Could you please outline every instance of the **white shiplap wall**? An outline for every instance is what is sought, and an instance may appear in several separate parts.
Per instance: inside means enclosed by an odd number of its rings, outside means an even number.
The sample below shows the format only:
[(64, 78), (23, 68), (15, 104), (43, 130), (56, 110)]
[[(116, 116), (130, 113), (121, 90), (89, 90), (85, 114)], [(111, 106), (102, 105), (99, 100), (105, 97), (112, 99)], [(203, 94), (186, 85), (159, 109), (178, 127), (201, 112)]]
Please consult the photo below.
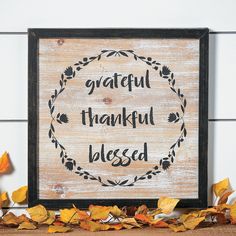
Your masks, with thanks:
[(235, 157), (236, 109), (234, 102), (236, 98), (236, 78), (234, 70), (236, 63), (236, 16), (235, 12), (236, 0), (191, 0), (180, 0), (176, 1), (170, 0), (151, 0), (147, 1), (141, 0), (121, 0), (117, 1), (105, 0), (94, 1), (90, 0), (85, 1), (79, 0), (43, 0), (39, 1), (23, 0), (0, 0), (0, 154), (7, 150), (10, 154), (14, 169), (11, 174), (0, 176), (0, 191), (11, 191), (22, 185), (27, 185), (27, 64), (27, 29), (36, 27), (45, 28), (74, 28), (88, 28), (127, 27), (132, 28), (145, 27), (149, 28), (188, 27), (209, 27), (212, 32), (219, 32), (210, 35), (210, 70), (209, 95), (209, 185), (225, 177), (230, 177), (232, 186), (236, 189), (236, 176), (234, 168), (236, 161)]

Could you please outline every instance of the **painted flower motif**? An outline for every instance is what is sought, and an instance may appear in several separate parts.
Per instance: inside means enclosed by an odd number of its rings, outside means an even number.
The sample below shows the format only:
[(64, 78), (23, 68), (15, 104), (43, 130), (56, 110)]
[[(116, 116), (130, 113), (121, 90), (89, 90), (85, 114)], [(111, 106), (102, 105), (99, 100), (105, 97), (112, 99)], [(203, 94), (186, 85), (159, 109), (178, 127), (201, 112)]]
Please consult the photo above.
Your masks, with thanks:
[(167, 170), (170, 166), (170, 162), (168, 160), (164, 160), (162, 163), (162, 166), (163, 170)]
[(63, 114), (58, 113), (57, 118), (57, 122), (61, 124), (64, 123), (68, 123), (69, 120), (66, 114), (63, 113)]
[(71, 66), (67, 68), (64, 72), (66, 76), (72, 76), (73, 72), (73, 68)]
[(172, 122), (176, 120), (176, 118), (177, 118), (175, 113), (170, 113), (168, 118), (168, 122)]
[(72, 171), (73, 169), (73, 163), (71, 162), (66, 162), (65, 165), (68, 170)]
[(162, 69), (162, 74), (167, 76), (168, 75), (170, 74), (170, 70), (167, 66), (163, 66)]

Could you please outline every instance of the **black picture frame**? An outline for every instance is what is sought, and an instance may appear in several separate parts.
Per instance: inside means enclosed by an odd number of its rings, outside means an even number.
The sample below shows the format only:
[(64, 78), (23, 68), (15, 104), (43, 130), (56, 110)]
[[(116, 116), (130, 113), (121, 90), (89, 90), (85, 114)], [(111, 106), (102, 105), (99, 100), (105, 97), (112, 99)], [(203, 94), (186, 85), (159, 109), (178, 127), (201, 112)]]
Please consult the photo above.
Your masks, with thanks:
[(30, 207), (37, 204), (42, 204), (46, 207), (56, 209), (66, 207), (70, 207), (74, 204), (81, 208), (87, 208), (89, 204), (112, 205), (124, 206), (145, 204), (149, 207), (156, 207), (157, 199), (70, 199), (61, 200), (55, 199), (40, 199), (38, 195), (38, 171), (37, 167), (38, 159), (38, 76), (39, 69), (38, 66), (39, 62), (38, 43), (40, 38), (182, 38), (180, 39), (189, 38), (199, 39), (200, 60), (199, 63), (199, 115), (199, 152), (199, 170), (198, 189), (199, 195), (197, 199), (183, 199), (179, 202), (178, 207), (203, 208), (207, 206), (207, 166), (208, 144), (208, 54), (209, 32), (208, 28), (197, 28), (193, 29), (28, 29), (28, 183), (29, 187), (28, 202)]

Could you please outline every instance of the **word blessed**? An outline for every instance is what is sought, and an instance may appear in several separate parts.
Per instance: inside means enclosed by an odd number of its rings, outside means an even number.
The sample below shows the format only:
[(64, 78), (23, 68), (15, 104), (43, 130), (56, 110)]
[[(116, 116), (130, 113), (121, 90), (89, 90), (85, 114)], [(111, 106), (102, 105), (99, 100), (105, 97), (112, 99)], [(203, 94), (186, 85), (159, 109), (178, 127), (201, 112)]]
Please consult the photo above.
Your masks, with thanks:
[(114, 167), (116, 167), (120, 166), (125, 167), (130, 165), (131, 161), (136, 161), (141, 160), (146, 161), (148, 160), (147, 147), (147, 143), (144, 143), (144, 145), (143, 152), (138, 153), (140, 152), (138, 150), (134, 150), (130, 155), (128, 154), (129, 150), (128, 148), (127, 148), (122, 151), (120, 149), (110, 150), (105, 153), (105, 151), (104, 144), (101, 145), (101, 149), (100, 152), (97, 152), (93, 153), (93, 149), (92, 145), (89, 145), (89, 162), (91, 163), (101, 160), (99, 161), (106, 162), (113, 162), (110, 164)]
[(137, 123), (142, 124), (151, 125), (155, 125), (154, 121), (153, 112), (153, 107), (151, 107), (148, 113), (140, 114), (136, 111), (132, 111), (131, 113), (127, 113), (126, 108), (127, 107), (123, 107), (121, 113), (116, 115), (114, 114), (104, 114), (100, 115), (96, 114), (93, 114), (91, 106), (90, 108), (89, 106), (88, 111), (82, 110), (81, 114), (82, 116), (82, 124), (84, 125), (88, 125), (93, 128), (94, 124), (105, 124), (108, 126), (116, 126), (116, 124), (120, 124), (124, 126), (128, 126), (126, 125), (129, 124), (133, 127), (131, 128), (135, 128), (137, 127)]
[(138, 87), (145, 88), (143, 87), (152, 88), (150, 87), (149, 74), (149, 70), (146, 70), (145, 78), (144, 76), (139, 77), (141, 78), (136, 77), (135, 78), (133, 74), (129, 74), (128, 76), (122, 76), (122, 74), (114, 73), (115, 74), (111, 77), (109, 77), (103, 78), (103, 76), (99, 77), (101, 78), (95, 81), (93, 80), (87, 80), (85, 84), (86, 87), (90, 89), (88, 93), (90, 96), (94, 91), (95, 87), (97, 88), (101, 87), (101, 86), (110, 88), (111, 89), (122, 87), (128, 87), (128, 91), (131, 92), (133, 87)]

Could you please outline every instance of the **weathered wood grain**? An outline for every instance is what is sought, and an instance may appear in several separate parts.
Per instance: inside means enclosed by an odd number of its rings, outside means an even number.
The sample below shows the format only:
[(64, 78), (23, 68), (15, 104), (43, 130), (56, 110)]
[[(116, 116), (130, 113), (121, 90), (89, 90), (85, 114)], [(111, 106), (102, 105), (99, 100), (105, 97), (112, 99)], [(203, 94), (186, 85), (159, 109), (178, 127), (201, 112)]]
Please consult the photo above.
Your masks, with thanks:
[[(106, 198), (153, 198), (165, 195), (181, 198), (198, 198), (198, 112), (199, 60), (199, 41), (191, 39), (128, 39), (40, 39), (39, 50), (39, 90), (40, 94), (39, 105), (39, 195), (41, 199)], [(96, 181), (89, 181), (67, 170), (61, 163), (59, 155), (60, 153), (49, 140), (48, 133), (51, 119), (47, 103), (50, 97), (59, 86), (60, 77), (66, 68), (86, 57), (96, 56), (104, 49), (122, 50), (127, 49), (133, 50), (139, 55), (152, 58), (164, 65), (168, 66), (175, 76), (176, 81), (175, 88), (180, 88), (187, 100), (186, 114), (184, 118), (188, 134), (186, 139), (176, 153), (176, 159), (169, 169), (149, 179), (138, 182), (132, 187), (117, 186), (113, 187), (103, 187)], [(74, 158), (78, 164), (95, 176), (99, 176), (103, 179), (118, 180), (132, 179), (137, 175), (142, 175), (159, 163), (160, 159), (168, 155), (169, 148), (179, 136), (181, 123), (168, 123), (168, 117), (170, 113), (175, 112), (182, 114), (178, 97), (171, 91), (167, 80), (163, 79), (157, 72), (141, 61), (136, 61), (131, 57), (115, 56), (107, 58), (103, 58), (99, 61), (93, 62), (78, 73), (73, 80), (69, 80), (65, 89), (56, 102), (55, 113), (66, 113), (69, 118), (69, 123), (65, 124), (53, 123), (55, 128), (57, 137), (66, 149), (69, 157)], [(88, 110), (89, 106), (98, 114), (109, 113), (120, 114), (122, 107), (126, 107), (129, 112), (136, 110), (141, 113), (148, 112), (153, 107), (155, 125), (138, 125), (136, 129), (129, 126), (118, 125), (114, 127), (98, 124), (93, 127), (83, 126), (81, 120), (81, 110)], [(145, 141), (148, 146), (148, 161), (134, 161), (127, 167), (112, 167), (110, 162), (99, 162), (89, 163), (88, 158), (88, 147), (91, 143), (94, 149), (100, 150), (102, 142), (105, 146), (105, 150), (130, 148), (129, 152), (135, 149), (142, 150)], [(114, 89), (104, 88), (95, 89), (92, 95), (88, 95), (89, 90), (84, 86), (87, 79), (96, 80), (102, 76), (106, 77), (111, 76), (116, 72), (126, 76), (131, 73), (139, 77), (144, 75), (149, 68), (151, 88), (134, 88), (132, 92), (128, 92), (126, 87)]]

